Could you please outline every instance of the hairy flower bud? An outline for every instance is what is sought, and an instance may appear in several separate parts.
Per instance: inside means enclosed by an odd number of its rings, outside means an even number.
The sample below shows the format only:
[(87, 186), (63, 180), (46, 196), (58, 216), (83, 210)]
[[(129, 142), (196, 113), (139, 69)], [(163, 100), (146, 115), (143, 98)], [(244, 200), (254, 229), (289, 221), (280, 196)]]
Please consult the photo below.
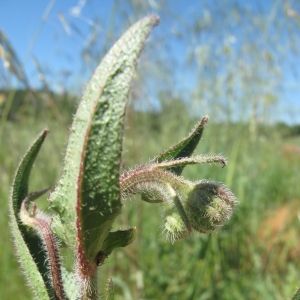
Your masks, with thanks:
[(228, 221), (232, 215), (234, 207), (237, 201), (232, 192), (219, 183), (211, 181), (203, 180), (196, 183), (189, 195), (187, 200), (184, 205), (185, 212), (192, 228), (201, 233), (210, 233), (216, 231)]
[(166, 239), (173, 243), (177, 240), (183, 239), (189, 236), (192, 230), (187, 216), (182, 205), (182, 203), (179, 199), (178, 195), (176, 193), (174, 189), (170, 189), (170, 193), (173, 200), (172, 202), (166, 202), (162, 205), (164, 212), (164, 226), (163, 233), (166, 234)]
[(164, 224), (163, 229), (164, 227), (163, 232), (166, 236), (166, 239), (172, 243), (173, 243), (177, 240), (185, 239), (185, 238), (189, 236), (191, 232), (184, 222), (182, 218), (174, 208), (173, 212), (166, 215)]

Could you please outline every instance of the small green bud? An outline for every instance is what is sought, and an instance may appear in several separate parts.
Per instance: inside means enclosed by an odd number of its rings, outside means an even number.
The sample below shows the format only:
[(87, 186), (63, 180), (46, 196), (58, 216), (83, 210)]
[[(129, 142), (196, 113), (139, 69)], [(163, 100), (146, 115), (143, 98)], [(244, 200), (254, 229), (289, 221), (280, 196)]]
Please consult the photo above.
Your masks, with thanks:
[(178, 197), (175, 191), (170, 187), (170, 193), (172, 196), (173, 201), (168, 203), (168, 202), (163, 203), (162, 207), (163, 207), (165, 219), (164, 217), (164, 227), (163, 232), (166, 236), (166, 239), (172, 243), (173, 243), (177, 240), (183, 239), (189, 236), (192, 230), (192, 229), (189, 223), (188, 218), (185, 212), (181, 202)]
[(227, 222), (232, 215), (234, 207), (237, 201), (232, 192), (219, 183), (205, 180), (195, 183), (194, 187), (188, 196), (188, 198), (184, 205), (185, 212), (192, 228), (201, 233), (211, 233), (217, 230)]
[(172, 243), (173, 243), (177, 240), (183, 239), (189, 236), (191, 232), (187, 227), (182, 218), (174, 208), (174, 211), (166, 216), (165, 219), (164, 227), (163, 232), (166, 236), (166, 239)]

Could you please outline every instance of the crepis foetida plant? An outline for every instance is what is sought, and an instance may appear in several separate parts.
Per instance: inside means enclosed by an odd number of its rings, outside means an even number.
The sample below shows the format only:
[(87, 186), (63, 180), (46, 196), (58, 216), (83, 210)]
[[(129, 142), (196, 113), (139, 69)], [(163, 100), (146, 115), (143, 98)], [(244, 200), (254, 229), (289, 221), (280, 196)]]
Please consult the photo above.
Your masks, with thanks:
[[(140, 53), (151, 30), (158, 22), (157, 16), (148, 16), (135, 24), (123, 35), (104, 58), (91, 79), (80, 103), (71, 128), (61, 177), (48, 198), (49, 207), (53, 213), (49, 216), (38, 208), (34, 200), (50, 189), (35, 192), (29, 192), (29, 176), (36, 157), (48, 133), (47, 129), (41, 132), (20, 162), (13, 181), (11, 196), (11, 219), (10, 223), (19, 260), (36, 299), (96, 299), (100, 297), (97, 287), (99, 268), (115, 248), (127, 246), (135, 240), (136, 228), (131, 228), (127, 230), (111, 231), (112, 225), (122, 210), (122, 204), (133, 195), (140, 194), (143, 201), (162, 206), (163, 231), (169, 241), (173, 243), (190, 235), (193, 230), (205, 234), (214, 232), (230, 219), (237, 202), (232, 192), (220, 183), (204, 179), (194, 182), (186, 180), (180, 175), (186, 165), (213, 163), (224, 167), (227, 161), (220, 155), (192, 155), (201, 138), (208, 118), (202, 118), (188, 136), (175, 145), (166, 150), (144, 165), (120, 174), (124, 114), (131, 80)], [(64, 269), (60, 253), (60, 247), (68, 247), (73, 250), (74, 268), (70, 270)], [(113, 299), (114, 295), (112, 279), (108, 282), (105, 299)]]

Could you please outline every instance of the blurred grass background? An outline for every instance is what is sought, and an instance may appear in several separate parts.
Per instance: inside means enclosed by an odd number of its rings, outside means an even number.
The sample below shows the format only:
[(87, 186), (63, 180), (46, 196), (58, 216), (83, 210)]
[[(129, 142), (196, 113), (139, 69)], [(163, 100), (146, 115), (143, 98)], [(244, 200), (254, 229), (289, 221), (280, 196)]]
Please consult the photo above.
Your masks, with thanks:
[[(223, 182), (235, 193), (240, 203), (231, 221), (219, 232), (212, 235), (193, 234), (191, 238), (174, 244), (167, 243), (161, 233), (160, 206), (142, 202), (139, 198), (125, 204), (124, 211), (114, 229), (137, 226), (137, 240), (125, 249), (119, 249), (112, 254), (101, 268), (100, 280), (103, 295), (108, 278), (112, 276), (116, 287), (116, 299), (281, 299), (289, 299), (300, 284), (300, 244), (298, 240), (300, 233), (299, 215), (300, 191), (300, 124), (274, 121), (274, 108), (282, 95), (280, 91), (283, 70), (279, 70), (275, 60), (291, 54), (289, 46), (299, 45), (299, 27), (290, 26), (288, 40), (295, 44), (284, 44), (288, 49), (281, 53), (276, 51), (280, 37), (270, 39), (264, 21), (269, 20), (264, 14), (249, 12), (237, 6), (238, 1), (227, 1), (231, 4), (223, 19), (224, 32), (217, 22), (205, 23), (205, 17), (194, 24), (194, 31), (187, 31), (187, 26), (172, 10), (172, 6), (165, 1), (158, 11), (162, 18), (173, 18), (181, 27), (177, 35), (184, 34), (183, 42), (190, 38), (193, 42), (186, 44), (187, 48), (199, 50), (187, 56), (184, 65), (197, 64), (196, 72), (191, 69), (190, 74), (196, 75), (191, 89), (174, 90), (177, 80), (172, 68), (180, 65), (173, 56), (168, 60), (156, 53), (168, 44), (168, 37), (155, 35), (147, 45), (133, 82), (125, 123), (123, 162), (126, 168), (146, 162), (155, 155), (185, 137), (201, 116), (209, 114), (210, 119), (197, 153), (222, 153), (230, 162), (225, 169), (214, 166), (187, 167), (183, 175), (193, 181), (205, 178)], [(1, 236), (0, 259), (0, 299), (33, 299), (20, 271), (11, 240), (8, 217), (8, 201), (13, 175), (20, 159), (39, 131), (46, 127), (51, 130), (33, 170), (30, 189), (35, 190), (54, 185), (59, 177), (70, 124), (80, 98), (66, 83), (62, 91), (56, 91), (47, 80), (47, 74), (42, 72), (43, 66), (37, 65), (37, 70), (43, 79), (40, 88), (33, 87), (22, 71), (22, 66), (9, 42), (9, 36), (4, 39), (2, 34), (0, 46), (7, 52), (1, 58), (13, 68), (3, 68), (0, 97), (0, 170), (0, 228)], [(126, 1), (126, 11), (123, 5), (116, 1), (110, 16), (118, 16), (123, 28), (148, 12), (152, 1)], [(249, 33), (237, 48), (217, 43), (219, 52), (214, 49), (216, 35), (227, 36), (232, 24), (226, 21), (234, 12), (236, 17), (236, 26)], [(119, 32), (112, 26), (115, 18), (111, 17), (107, 40), (95, 55), (93, 45), (85, 46), (85, 54), (95, 65)], [(213, 39), (204, 49), (201, 43), (195, 48), (195, 36), (200, 42), (201, 34), (197, 30), (209, 32)], [(279, 30), (284, 22), (292, 22), (286, 13), (287, 18), (272, 23)], [(291, 8), (291, 1), (282, 1), (280, 5), (285, 12)], [(39, 206), (46, 207), (46, 196), (37, 201)], [(220, 7), (216, 3), (208, 8), (218, 13)], [(254, 30), (259, 30), (260, 39), (252, 39)], [(18, 81), (17, 85), (12, 84), (11, 77)], [(187, 82), (189, 75), (182, 75)], [(297, 111), (298, 106), (290, 110)]]

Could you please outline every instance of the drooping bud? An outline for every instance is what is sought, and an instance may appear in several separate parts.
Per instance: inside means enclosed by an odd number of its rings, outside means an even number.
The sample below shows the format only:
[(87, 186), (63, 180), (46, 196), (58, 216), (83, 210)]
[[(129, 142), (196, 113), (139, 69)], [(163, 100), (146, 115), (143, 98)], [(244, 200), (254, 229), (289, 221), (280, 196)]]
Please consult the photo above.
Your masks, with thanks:
[(166, 236), (166, 239), (172, 243), (173, 243), (177, 240), (185, 239), (185, 238), (189, 236), (191, 232), (191, 228), (186, 226), (186, 225), (181, 216), (175, 208), (173, 206), (173, 209), (168, 211), (165, 216), (165, 219), (163, 227), (163, 232)]
[[(172, 200), (172, 202), (164, 202), (162, 205), (164, 212), (164, 226), (163, 232), (166, 236), (166, 239), (172, 243), (173, 243), (177, 240), (183, 239), (189, 236), (192, 231), (192, 229), (182, 203), (179, 198), (178, 195), (174, 189), (170, 187), (169, 190)], [(184, 185), (182, 181), (180, 185)]]
[(211, 233), (217, 230), (227, 222), (232, 215), (237, 200), (231, 191), (221, 184), (213, 181), (202, 180), (194, 184), (194, 187), (190, 193), (187, 200), (184, 204), (184, 208), (190, 224), (192, 228), (201, 233)]

